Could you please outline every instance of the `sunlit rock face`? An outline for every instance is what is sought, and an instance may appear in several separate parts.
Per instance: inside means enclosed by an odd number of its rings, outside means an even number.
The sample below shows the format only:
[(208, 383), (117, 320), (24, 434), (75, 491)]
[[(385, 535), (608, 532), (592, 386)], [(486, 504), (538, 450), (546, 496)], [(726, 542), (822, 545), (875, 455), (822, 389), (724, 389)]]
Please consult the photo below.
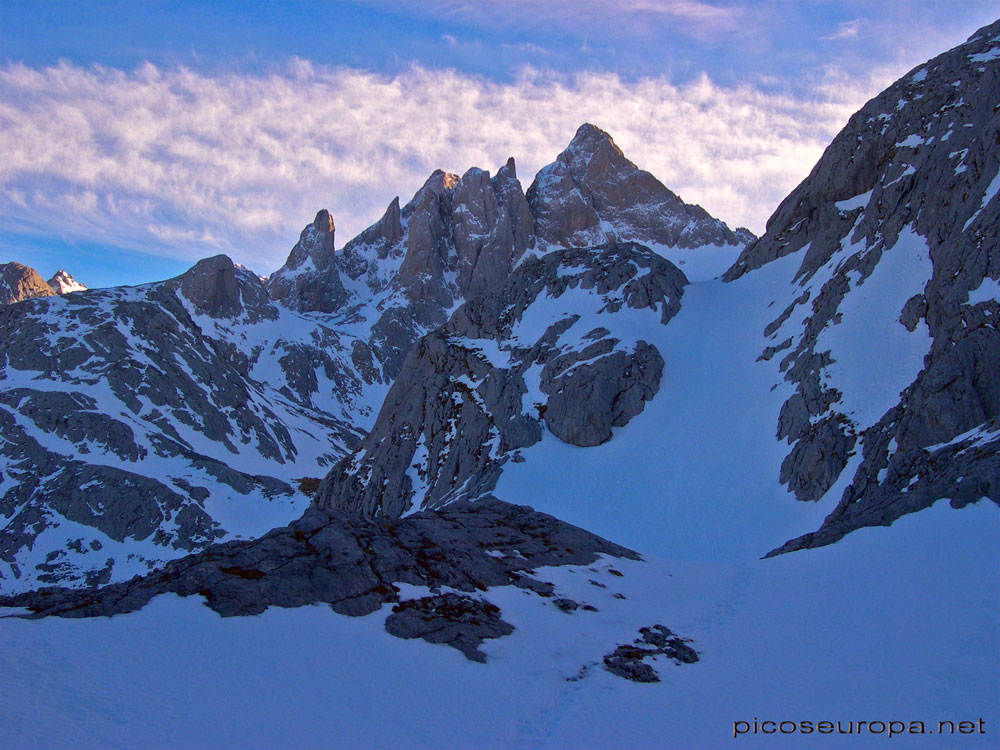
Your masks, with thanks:
[(13, 262), (0, 265), (0, 304), (6, 305), (38, 297), (52, 296), (56, 293), (34, 269), (19, 263)]
[(59, 270), (47, 282), (50, 288), (57, 294), (65, 294), (78, 291), (85, 291), (87, 287), (72, 277), (69, 273), (64, 270)]

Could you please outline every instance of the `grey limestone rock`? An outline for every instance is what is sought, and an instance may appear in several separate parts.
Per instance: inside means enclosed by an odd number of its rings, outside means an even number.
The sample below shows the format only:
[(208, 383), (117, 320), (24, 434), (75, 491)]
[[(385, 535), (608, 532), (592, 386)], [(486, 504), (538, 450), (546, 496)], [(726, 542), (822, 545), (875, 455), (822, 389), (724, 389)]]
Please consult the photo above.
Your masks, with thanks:
[(393, 607), (393, 611), (385, 621), (385, 629), (392, 635), (404, 639), (421, 638), (431, 643), (448, 645), (459, 650), (470, 660), (485, 663), (486, 655), (478, 648), (484, 640), (502, 637), (513, 632), (514, 628), (500, 617), (500, 609), (487, 601), (453, 593), (445, 594), (400, 602)]
[(602, 340), (571, 355), (564, 355), (549, 363), (542, 370), (541, 388), (548, 396), (544, 417), (547, 428), (564, 442), (583, 447), (599, 445), (611, 439), (613, 426), (621, 427), (644, 409), (644, 402), (651, 400), (658, 390), (664, 362), (656, 348), (640, 340), (632, 353), (617, 351), (601, 351), (611, 347), (611, 339)]
[(589, 123), (580, 127), (567, 149), (560, 154), (555, 162), (541, 170), (527, 192), (527, 200), (535, 220), (535, 233), (540, 241), (557, 245), (589, 246), (606, 242), (606, 227), (612, 227), (618, 239), (686, 248), (707, 246), (744, 245), (755, 238), (748, 230), (741, 228), (734, 232), (699, 206), (687, 204), (650, 174), (629, 161), (607, 133)]
[(691, 640), (679, 637), (660, 623), (649, 627), (640, 628), (640, 636), (632, 644), (619, 646), (612, 652), (604, 656), (603, 662), (606, 670), (618, 677), (639, 683), (653, 683), (661, 680), (653, 667), (645, 662), (662, 655), (677, 664), (691, 664), (699, 661), (698, 653), (688, 644)]
[[(128, 581), (83, 589), (49, 588), (0, 599), (0, 606), (27, 607), (35, 616), (87, 617), (110, 616), (138, 610), (159, 594), (200, 595), (207, 605), (224, 617), (257, 614), (271, 606), (296, 607), (324, 602), (341, 615), (358, 616), (370, 614), (389, 602), (396, 605), (384, 624), (389, 633), (405, 638), (417, 637), (455, 647), (477, 662), (486, 658), (478, 648), (483, 639), (500, 637), (513, 631), (486, 597), (490, 587), (517, 584), (530, 591), (525, 574), (540, 566), (592, 564), (600, 555), (638, 559), (635, 553), (533, 509), (488, 498), (474, 504), (458, 503), (436, 513), (422, 512), (403, 519), (377, 518), (314, 508), (289, 526), (275, 529), (256, 540), (221, 543), (166, 564), (162, 569)], [(399, 601), (399, 583), (428, 587), (433, 594), (416, 600)]]
[[(797, 390), (780, 412), (777, 436), (793, 443), (780, 475), (801, 500), (819, 499), (832, 485), (856, 451), (862, 459), (836, 508), (818, 531), (788, 543), (780, 551), (828, 543), (861, 526), (884, 524), (944, 497), (959, 505), (984, 496), (995, 500), (997, 475), (989, 424), (1000, 414), (998, 303), (994, 295), (971, 296), (1000, 277), (1000, 202), (993, 199), (1000, 162), (1000, 117), (996, 104), (1000, 90), (1000, 62), (993, 50), (1000, 44), (999, 21), (978, 31), (965, 43), (913, 69), (856, 113), (828, 148), (808, 177), (783, 201), (769, 221), (766, 234), (748, 247), (723, 278), (732, 281), (794, 253), (798, 267), (790, 293), (791, 303), (763, 334), (786, 351), (780, 367)], [(892, 262), (916, 243), (926, 243), (926, 269), (906, 268), (897, 284), (913, 283), (890, 324), (928, 340), (922, 366), (889, 410), (873, 423), (858, 422), (843, 406), (845, 394), (826, 375), (841, 353), (820, 345), (822, 331), (837, 327), (845, 310), (882, 263)], [(796, 308), (806, 315), (799, 328), (790, 317)], [(975, 430), (984, 431), (975, 441), (963, 436)], [(773, 356), (779, 346), (771, 344), (762, 356)]]

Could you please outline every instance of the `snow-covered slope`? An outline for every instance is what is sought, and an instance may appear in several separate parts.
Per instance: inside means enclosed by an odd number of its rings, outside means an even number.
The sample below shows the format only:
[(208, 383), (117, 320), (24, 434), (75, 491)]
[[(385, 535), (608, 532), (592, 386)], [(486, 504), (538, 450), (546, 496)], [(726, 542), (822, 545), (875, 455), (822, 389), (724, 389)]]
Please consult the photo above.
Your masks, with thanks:
[(836, 494), (839, 504), (817, 533), (805, 536), (783, 549), (829, 543), (858, 526), (887, 523), (948, 496), (956, 507), (986, 496), (1000, 503), (1000, 447), (993, 422), (1000, 413), (1000, 337), (996, 325), (1000, 308), (993, 279), (1000, 277), (1000, 201), (994, 199), (1000, 185), (1000, 118), (996, 106), (1000, 84), (1000, 23), (979, 30), (968, 42), (914, 69), (854, 115), (803, 183), (777, 209), (764, 236), (747, 248), (725, 278), (747, 278), (768, 268), (775, 258), (793, 258), (794, 268), (787, 287), (771, 299), (773, 317), (763, 330), (767, 341), (761, 356), (774, 360), (795, 392), (786, 399), (777, 421), (777, 436), (792, 445), (781, 467), (781, 479), (802, 501), (822, 498), (846, 471), (851, 485)]
[[(832, 546), (762, 561), (752, 558), (720, 562), (649, 559), (536, 570), (561, 595), (589, 602), (599, 610), (568, 613), (516, 586), (492, 589), (485, 595), (516, 629), (508, 636), (483, 643), (487, 664), (474, 663), (449, 647), (391, 637), (383, 626), (392, 606), (355, 618), (335, 614), (327, 605), (270, 609), (259, 616), (222, 618), (192, 598), (160, 597), (135, 614), (111, 618), (25, 620), (0, 618), (0, 672), (17, 677), (0, 720), (5, 746), (275, 747), (337, 747), (602, 748), (770, 748), (778, 744), (774, 734), (745, 734), (734, 739), (735, 722), (834, 722), (834, 733), (782, 736), (788, 746), (994, 748), (999, 721), (1000, 657), (996, 603), (1000, 597), (1000, 574), (981, 557), (1000, 537), (1000, 513), (982, 503), (957, 513), (942, 504), (901, 519), (891, 528), (862, 529)], [(635, 623), (662, 623), (691, 638), (701, 657), (697, 664), (677, 666), (662, 659), (654, 663), (662, 682), (635, 685), (600, 669), (601, 654), (635, 637)], [(922, 722), (927, 736), (896, 734), (867, 722)], [(938, 736), (939, 721), (951, 721), (955, 733)], [(972, 721), (976, 733), (958, 734), (962, 721)], [(633, 516), (636, 528), (650, 522)]]

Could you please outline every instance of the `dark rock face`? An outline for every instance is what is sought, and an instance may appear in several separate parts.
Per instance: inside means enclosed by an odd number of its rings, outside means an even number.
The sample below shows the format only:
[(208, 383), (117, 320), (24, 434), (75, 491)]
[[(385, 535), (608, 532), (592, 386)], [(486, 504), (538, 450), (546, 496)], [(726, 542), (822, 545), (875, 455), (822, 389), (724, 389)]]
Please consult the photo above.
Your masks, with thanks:
[[(856, 450), (863, 458), (841, 500), (819, 531), (783, 546), (781, 551), (829, 543), (860, 526), (883, 525), (946, 496), (957, 506), (984, 496), (999, 501), (993, 421), (1000, 413), (1000, 392), (995, 374), (1000, 358), (996, 294), (979, 294), (1000, 278), (1000, 201), (994, 200), (1000, 163), (1000, 117), (995, 106), (1000, 90), (1000, 61), (993, 51), (1000, 43), (1000, 21), (979, 31), (966, 43), (917, 67), (854, 115), (806, 179), (777, 209), (764, 236), (748, 247), (724, 278), (731, 281), (795, 252), (800, 258), (790, 303), (763, 334), (779, 344), (764, 350), (764, 359), (787, 349), (779, 366), (796, 389), (779, 416), (778, 437), (793, 444), (780, 478), (803, 500), (818, 499), (832, 486)], [(853, 394), (828, 374), (846, 352), (824, 344), (823, 331), (835, 331), (850, 307), (886, 266), (897, 270), (896, 288), (908, 283), (888, 325), (926, 339), (926, 355), (881, 417), (859, 419), (845, 405)], [(805, 315), (800, 329), (788, 320)]]
[[(205, 604), (223, 616), (259, 614), (270, 606), (295, 607), (327, 602), (337, 613), (354, 616), (372, 613), (386, 603), (398, 602), (384, 626), (393, 635), (451, 645), (475, 661), (486, 660), (479, 647), (483, 640), (507, 635), (514, 629), (502, 620), (500, 610), (480, 595), (493, 586), (516, 585), (530, 592), (547, 585), (526, 575), (536, 567), (593, 563), (599, 555), (638, 559), (635, 553), (528, 507), (511, 505), (491, 498), (473, 504), (459, 503), (437, 513), (418, 513), (404, 519), (375, 518), (314, 509), (287, 527), (275, 529), (257, 540), (217, 544), (198, 553), (167, 563), (164, 569), (120, 583), (85, 589), (50, 588), (0, 599), (0, 606), (26, 607), (35, 613), (31, 616), (91, 617), (115, 615), (139, 610), (154, 597), (164, 593), (204, 596)], [(430, 587), (432, 596), (399, 602), (399, 583)], [(443, 586), (463, 593), (440, 593)]]
[[(572, 352), (546, 364), (542, 371), (541, 390), (548, 395), (544, 417), (546, 427), (563, 442), (582, 447), (600, 445), (611, 439), (613, 426), (622, 427), (643, 410), (646, 401), (650, 401), (658, 390), (664, 362), (656, 348), (641, 340), (632, 352), (613, 351), (612, 339), (604, 338), (578, 352)], [(601, 356), (597, 363), (588, 361)]]
[(0, 305), (6, 305), (38, 297), (52, 296), (56, 293), (33, 268), (15, 262), (0, 264)]
[(457, 285), (463, 299), (471, 299), (504, 282), (531, 242), (532, 220), (528, 205), (517, 178), (513, 158), (491, 180), (488, 173), (478, 170), (469, 170), (457, 186), (454, 196), (454, 218), (453, 235), (457, 259)]
[(601, 244), (607, 240), (605, 227), (611, 226), (618, 239), (660, 244), (670, 247), (693, 248), (709, 245), (744, 245), (755, 239), (748, 230), (741, 228), (734, 232), (699, 206), (686, 204), (649, 173), (641, 170), (628, 160), (607, 133), (590, 124), (583, 124), (569, 146), (554, 163), (542, 169), (527, 192), (527, 200), (535, 220), (534, 230), (539, 241), (559, 246), (583, 246)]
[(513, 632), (513, 626), (501, 619), (499, 608), (489, 602), (451, 593), (401, 602), (393, 607), (393, 613), (386, 619), (385, 630), (398, 638), (420, 638), (431, 643), (449, 645), (459, 650), (470, 660), (484, 663), (487, 656), (478, 648), (484, 640), (502, 637)]
[(605, 669), (616, 676), (635, 682), (646, 683), (660, 682), (660, 678), (655, 669), (645, 661), (660, 656), (668, 657), (676, 664), (690, 664), (699, 661), (698, 653), (688, 645), (691, 640), (678, 637), (663, 625), (658, 624), (653, 626), (640, 628), (640, 636), (631, 645), (620, 645), (603, 659)]
[[(650, 311), (650, 326), (665, 323), (679, 310), (685, 278), (672, 264), (645, 248), (629, 243), (615, 243), (593, 248), (559, 250), (523, 261), (504, 284), (462, 305), (443, 328), (424, 336), (409, 354), (373, 428), (355, 452), (332, 468), (316, 495), (316, 504), (376, 515), (398, 516), (414, 508), (438, 508), (457, 500), (474, 498), (495, 488), (504, 464), (520, 449), (540, 441), (543, 423), (559, 439), (581, 446), (596, 445), (610, 438), (612, 427), (626, 425), (657, 392), (664, 361), (655, 347), (642, 340), (626, 345), (607, 328), (581, 331), (576, 314), (549, 325), (539, 338), (522, 339), (519, 326), (536, 301), (563, 297), (593, 301), (609, 314), (625, 307)], [(530, 373), (537, 374), (542, 401), (525, 404)], [(608, 327), (615, 327), (615, 314), (605, 315)]]

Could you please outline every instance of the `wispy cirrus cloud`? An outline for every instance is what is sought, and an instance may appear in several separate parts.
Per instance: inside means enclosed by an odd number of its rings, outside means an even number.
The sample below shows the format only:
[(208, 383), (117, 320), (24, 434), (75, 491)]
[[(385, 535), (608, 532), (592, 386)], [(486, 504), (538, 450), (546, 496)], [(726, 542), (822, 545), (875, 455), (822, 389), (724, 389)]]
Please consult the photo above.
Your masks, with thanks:
[(822, 37), (825, 40), (837, 40), (857, 38), (864, 23), (863, 19), (855, 19), (838, 24), (836, 30)]
[(628, 156), (680, 194), (733, 225), (744, 224), (758, 231), (779, 200), (803, 177), (850, 114), (890, 78), (886, 70), (859, 81), (829, 73), (804, 100), (747, 87), (721, 88), (705, 76), (680, 86), (658, 77), (627, 81), (613, 74), (554, 75), (527, 70), (514, 82), (499, 83), (453, 71), (414, 67), (399, 75), (385, 76), (358, 69), (317, 67), (299, 59), (279, 71), (261, 75), (216, 75), (144, 65), (132, 71), (66, 64), (38, 69), (12, 63), (0, 69), (0, 223), (16, 231), (54, 234), (189, 260), (220, 251), (265, 272), (279, 265), (298, 232), (322, 206), (334, 212), (340, 244), (377, 218), (394, 194), (406, 200), (433, 169), (495, 168), (513, 154), (525, 188), (536, 170), (553, 159), (583, 121), (608, 129)]
[[(671, 31), (697, 39), (711, 38), (735, 32), (750, 18), (760, 18), (751, 5), (731, 2), (717, 4), (695, 0), (550, 0), (546, 2), (530, 0), (483, 0), (474, 3), (467, 0), (427, 0), (420, 4), (420, 13), (474, 26), (554, 28), (585, 35), (596, 32), (614, 37), (656, 35), (669, 25)], [(364, 0), (366, 5), (389, 10), (405, 10), (407, 5), (396, 0)]]

